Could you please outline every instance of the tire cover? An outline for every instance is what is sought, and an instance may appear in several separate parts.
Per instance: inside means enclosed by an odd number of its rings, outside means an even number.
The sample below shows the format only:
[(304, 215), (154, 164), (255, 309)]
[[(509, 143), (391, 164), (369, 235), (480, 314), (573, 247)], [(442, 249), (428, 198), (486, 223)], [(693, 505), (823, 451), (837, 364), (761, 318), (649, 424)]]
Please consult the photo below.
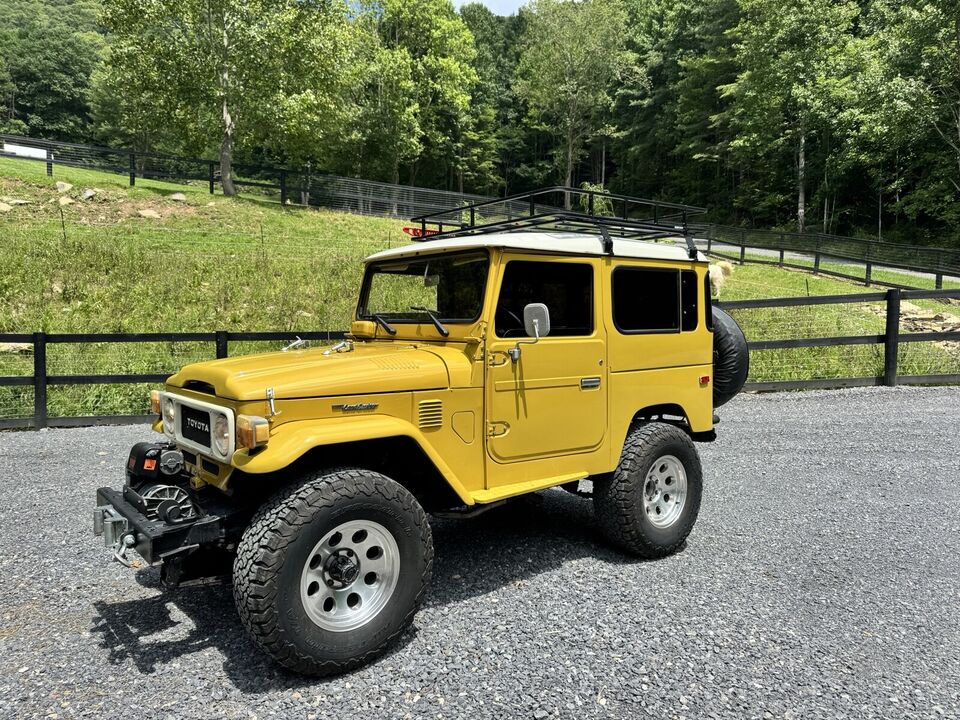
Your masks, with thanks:
[(726, 403), (739, 393), (745, 384), (749, 370), (749, 351), (745, 336), (738, 324), (726, 311), (714, 306), (712, 310), (714, 338), (713, 342), (714, 354), (714, 362), (713, 403), (715, 408)]

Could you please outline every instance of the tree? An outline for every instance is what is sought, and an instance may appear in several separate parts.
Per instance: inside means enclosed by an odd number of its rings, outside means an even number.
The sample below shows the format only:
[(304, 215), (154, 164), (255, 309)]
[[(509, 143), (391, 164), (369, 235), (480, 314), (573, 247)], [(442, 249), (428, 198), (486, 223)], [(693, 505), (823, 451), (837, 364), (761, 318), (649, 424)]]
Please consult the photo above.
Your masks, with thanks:
[(450, 0), (375, 0), (364, 8), (375, 23), (380, 43), (397, 58), (408, 58), (412, 88), (411, 100), (416, 104), (417, 135), (415, 140), (422, 147), (417, 156), (408, 162), (407, 181), (413, 186), (424, 174), (432, 184), (446, 184), (449, 188), (451, 176), (458, 175), (462, 179), (469, 159), (467, 148), (473, 126), (470, 111), (471, 93), (478, 79), (471, 64), (475, 52), (473, 38), (462, 19), (455, 11)]
[(851, 51), (852, 25), (860, 10), (853, 0), (795, 0), (785, 3), (780, 0), (739, 0), (744, 15), (732, 33), (736, 39), (736, 57), (740, 69), (735, 81), (721, 89), (731, 104), (729, 119), (737, 135), (731, 146), (746, 158), (776, 164), (786, 148), (792, 150), (794, 167), (797, 228), (803, 232), (806, 222), (810, 143), (820, 139), (821, 163), (827, 164), (830, 147), (837, 147), (835, 124), (852, 93)]
[(96, 64), (102, 42), (91, 7), (85, 2), (44, 3), (37, 0), (6, 0), (0, 7), (0, 57), (6, 67), (5, 124), (12, 130), (50, 139), (81, 141), (89, 138), (89, 112), (87, 97), (89, 78)]
[[(955, 227), (960, 223), (960, 76), (960, 5), (943, 0), (908, 0), (902, 3), (876, 2), (873, 20), (877, 20), (875, 48), (882, 72), (870, 107), (876, 122), (897, 143), (890, 143), (885, 175), (892, 183), (887, 187), (898, 196), (904, 189), (901, 205), (914, 220), (927, 215)], [(911, 175), (909, 188), (903, 174)]]
[(304, 0), (295, 3), (276, 0), (107, 0), (102, 19), (111, 33), (112, 51), (108, 59), (112, 81), (133, 80), (135, 94), (181, 134), (183, 146), (202, 153), (219, 139), (221, 181), (225, 195), (235, 194), (232, 169), (235, 147), (242, 140), (301, 158), (311, 153), (310, 147), (334, 141), (342, 118), (342, 79), (347, 77), (352, 41), (345, 4), (323, 0)]
[(528, 25), (523, 37), (523, 52), (517, 72), (516, 92), (527, 102), (530, 122), (542, 123), (561, 142), (559, 164), (565, 186), (572, 186), (575, 165), (581, 157), (584, 142), (604, 126), (612, 105), (611, 89), (631, 65), (631, 56), (624, 46), (624, 29), (627, 18), (620, 0), (585, 0), (576, 3), (568, 0), (534, 0)]

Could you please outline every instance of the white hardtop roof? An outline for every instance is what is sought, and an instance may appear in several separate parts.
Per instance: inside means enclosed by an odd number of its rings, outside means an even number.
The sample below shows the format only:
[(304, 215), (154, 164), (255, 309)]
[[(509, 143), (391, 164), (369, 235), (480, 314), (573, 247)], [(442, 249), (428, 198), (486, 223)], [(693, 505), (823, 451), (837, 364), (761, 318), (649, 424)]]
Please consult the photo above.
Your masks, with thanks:
[[(562, 232), (527, 231), (519, 232), (482, 234), (424, 241), (382, 251), (368, 257), (367, 262), (403, 258), (460, 250), (480, 248), (501, 248), (513, 250), (581, 256), (604, 256), (602, 235), (597, 234)], [(684, 238), (665, 238), (659, 243), (613, 237), (613, 256), (623, 257), (690, 262)], [(707, 262), (706, 256), (698, 252), (697, 261)]]

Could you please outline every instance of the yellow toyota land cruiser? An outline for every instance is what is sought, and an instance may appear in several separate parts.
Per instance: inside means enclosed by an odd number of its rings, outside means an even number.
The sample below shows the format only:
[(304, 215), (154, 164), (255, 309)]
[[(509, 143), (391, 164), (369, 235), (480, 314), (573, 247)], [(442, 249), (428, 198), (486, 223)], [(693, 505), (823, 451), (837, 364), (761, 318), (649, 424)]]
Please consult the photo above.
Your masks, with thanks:
[(530, 195), (520, 198), (525, 217), (494, 218), (482, 204), (447, 216), (420, 218), (422, 241), (368, 257), (354, 320), (346, 339), (336, 345), (222, 359), (186, 366), (151, 395), (162, 442), (137, 444), (130, 452), (123, 489), (99, 488), (93, 526), (122, 563), (135, 551), (171, 585), (206, 581), (232, 566), (233, 593), (242, 622), (260, 647), (289, 669), (315, 675), (344, 671), (374, 658), (410, 624), (430, 581), (433, 551), (428, 515), (470, 516), (520, 495), (559, 486), (586, 494), (591, 484), (597, 522), (612, 544), (633, 555), (659, 558), (684, 544), (697, 518), (702, 492), (702, 470), (694, 442), (714, 440), (715, 407), (739, 392), (747, 372), (746, 342), (730, 317), (711, 306), (708, 264), (691, 239), (685, 215), (695, 209), (659, 203), (638, 220), (636, 204), (618, 218), (595, 212), (592, 194), (585, 212), (542, 210)]

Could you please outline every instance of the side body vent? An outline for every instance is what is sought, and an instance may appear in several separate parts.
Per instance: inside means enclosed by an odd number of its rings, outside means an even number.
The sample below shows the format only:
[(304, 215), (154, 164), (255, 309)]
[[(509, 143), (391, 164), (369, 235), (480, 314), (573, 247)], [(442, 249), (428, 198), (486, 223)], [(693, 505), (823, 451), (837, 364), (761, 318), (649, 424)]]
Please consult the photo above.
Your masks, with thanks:
[(419, 426), (421, 429), (441, 427), (443, 422), (442, 400), (424, 400), (419, 402)]

